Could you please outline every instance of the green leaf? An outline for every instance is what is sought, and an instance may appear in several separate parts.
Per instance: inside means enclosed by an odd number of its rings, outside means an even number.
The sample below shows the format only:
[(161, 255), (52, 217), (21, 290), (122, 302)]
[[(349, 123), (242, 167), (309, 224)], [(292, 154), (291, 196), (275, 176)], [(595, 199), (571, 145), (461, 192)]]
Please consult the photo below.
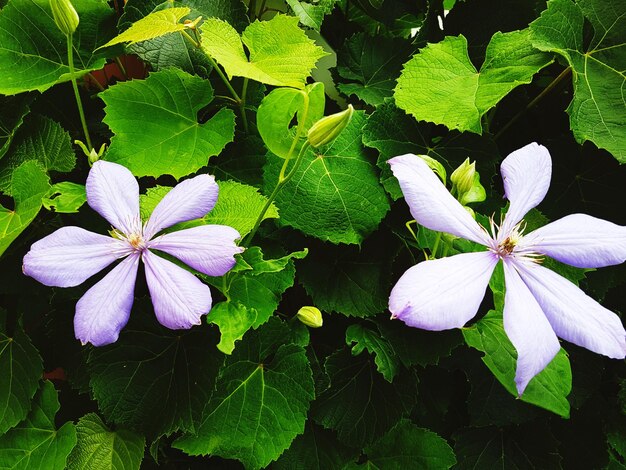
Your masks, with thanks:
[(77, 443), (68, 459), (68, 470), (138, 470), (144, 455), (145, 438), (131, 431), (124, 429), (119, 429), (112, 431), (106, 426), (98, 415), (93, 412), (81, 417), (76, 427), (77, 435)]
[(206, 320), (218, 326), (221, 334), (220, 341), (217, 346), (220, 351), (226, 354), (231, 354), (235, 348), (235, 342), (241, 339), (250, 328), (256, 328), (269, 319), (269, 315), (261, 319), (256, 309), (247, 307), (238, 302), (226, 301), (228, 302), (221, 302), (213, 306)]
[[(57, 27), (53, 19), (48, 0), (11, 0), (0, 12), (0, 77), (0, 94), (10, 95), (33, 90), (43, 91), (58, 83), (69, 81), (70, 77), (67, 61), (66, 38)], [(76, 76), (81, 76), (88, 72), (102, 68), (110, 52), (93, 52), (97, 47), (107, 41), (113, 34), (116, 15), (104, 0), (73, 0), (73, 4), (80, 18), (80, 22), (73, 36)]]
[[(501, 315), (492, 310), (478, 322), (470, 327), (462, 329), (465, 340), (468, 345), (485, 353), (483, 361), (499, 381), (512, 395), (517, 396), (517, 392), (514, 381), (516, 366), (517, 353), (505, 333)], [(572, 377), (570, 364), (565, 352), (562, 348), (549, 365), (541, 372), (531, 380), (520, 400), (543, 408), (564, 417), (569, 417), (570, 405), (566, 397), (571, 390)]]
[[(2, 379), (0, 383), (0, 436), (8, 430), (26, 417), (31, 406), (31, 400), (37, 390), (43, 370), (43, 364), (38, 352), (22, 328), (18, 325), (13, 336), (7, 336), (4, 331), (0, 332), (0, 375)], [(1, 324), (0, 330), (4, 330)]]
[(128, 327), (122, 332), (118, 341), (112, 345), (92, 350), (88, 361), (91, 388), (100, 410), (108, 421), (142, 431), (150, 438), (167, 435), (179, 430), (195, 431), (193, 419), (203, 408), (213, 389), (218, 368), (224, 356), (210, 352), (214, 339), (212, 333), (196, 328), (182, 334), (162, 328), (144, 328), (139, 330)]
[(38, 162), (31, 160), (23, 163), (12, 172), (11, 190), (15, 203), (15, 210), (10, 210), (0, 205), (0, 256), (4, 253), (9, 246), (34, 219), (42, 207), (42, 198), (50, 188), (48, 176)]
[(59, 213), (76, 213), (83, 205), (87, 200), (85, 186), (67, 181), (53, 184), (43, 197), (42, 204), (47, 210)]
[(353, 324), (347, 328), (345, 337), (347, 346), (353, 346), (351, 351), (353, 356), (357, 356), (366, 350), (371, 354), (375, 354), (375, 362), (378, 370), (388, 382), (392, 382), (394, 378), (399, 371), (400, 363), (398, 359), (395, 355), (391, 344), (376, 331), (370, 328), (367, 328), (359, 324)]
[(77, 441), (75, 426), (70, 422), (65, 423), (61, 428), (55, 429), (55, 416), (59, 408), (59, 403), (56, 390), (51, 382), (44, 381), (34, 397), (31, 409), (26, 419), (0, 437), (0, 464), (2, 468), (13, 469), (65, 469), (66, 459)]
[[(229, 77), (240, 76), (271, 85), (304, 88), (306, 80), (318, 59), (326, 55), (320, 47), (315, 45), (298, 26), (298, 18), (278, 14), (268, 21), (256, 22), (246, 28), (241, 37), (233, 27), (226, 22), (215, 18), (206, 19), (201, 27), (202, 35), (202, 47), (205, 52), (223, 66)], [(243, 48), (244, 43), (249, 52), (249, 59)]]
[(408, 59), (413, 49), (409, 41), (399, 38), (387, 38), (383, 36), (372, 37), (362, 33), (358, 33), (347, 39), (337, 55), (337, 74), (346, 81), (338, 83), (337, 88), (346, 95), (355, 95), (368, 104), (375, 106), (382, 104), (386, 98), (391, 98), (403, 65)]
[[(572, 69), (574, 96), (567, 110), (570, 117), (570, 127), (579, 144), (589, 140), (600, 148), (608, 150), (620, 163), (626, 163), (626, 102), (623, 92), (625, 84), (624, 65), (626, 61), (626, 43), (623, 32), (626, 27), (626, 19), (623, 13), (626, 9), (626, 0), (579, 0), (576, 4), (569, 0), (551, 0), (542, 15), (530, 25), (532, 45), (541, 50), (555, 52), (564, 57)], [(591, 42), (587, 44), (584, 39), (587, 23), (591, 24), (594, 32)]]
[(186, 7), (180, 7), (178, 8), (170, 8), (163, 10), (153, 12), (134, 23), (122, 33), (117, 36), (106, 43), (101, 48), (127, 42), (131, 44), (156, 38), (168, 34), (184, 31), (187, 27), (179, 21), (187, 16), (192, 11)]
[(424, 48), (405, 65), (395, 90), (395, 98), (397, 106), (411, 114), (417, 119), (442, 124), (452, 129), (482, 133), (481, 117), (513, 89), (522, 84), (530, 83), (535, 73), (552, 62), (551, 56), (532, 47), (530, 43), (530, 30), (525, 30), (506, 33), (496, 32), (488, 45), (485, 60), (478, 73), (467, 56), (467, 42), (464, 36), (449, 36), (439, 43), (431, 44)]
[(446, 441), (435, 433), (429, 430), (421, 428), (403, 418), (394, 427), (376, 442), (365, 450), (367, 461), (373, 464), (378, 468), (392, 470), (401, 470), (409, 468), (436, 469), (449, 469), (457, 462), (453, 451)]
[(302, 25), (312, 28), (318, 32), (320, 29), (325, 15), (329, 14), (338, 0), (321, 0), (309, 2), (308, 1), (292, 0), (285, 0)]
[(216, 385), (216, 390), (205, 409), (195, 435), (190, 434), (177, 439), (173, 445), (191, 455), (209, 454), (240, 460), (246, 468), (260, 469), (279, 457), (282, 452), (289, 447), (294, 438), (303, 432), (309, 404), (315, 395), (311, 369), (303, 348), (293, 344), (280, 344), (288, 331), (284, 324), (277, 320), (247, 335), (231, 357), (227, 358)]
[[(278, 223), (293, 227), (302, 231), (306, 234), (335, 243), (347, 243), (360, 244), (367, 235), (375, 230), (389, 209), (389, 204), (383, 188), (379, 184), (375, 168), (369, 161), (361, 143), (361, 129), (365, 121), (364, 112), (355, 112), (350, 123), (333, 143), (324, 148), (316, 150), (308, 149), (302, 158), (302, 162), (294, 175), (277, 195), (275, 200), (281, 216)], [(264, 175), (266, 192), (275, 186), (283, 160), (270, 154)]]
[(193, 173), (207, 164), (209, 157), (219, 154), (227, 143), (232, 142), (234, 135), (234, 112), (224, 107), (206, 122), (201, 124), (197, 121), (198, 111), (213, 100), (213, 92), (209, 82), (176, 69), (151, 73), (146, 80), (136, 80), (120, 83), (108, 89), (100, 95), (106, 104), (104, 122), (110, 127), (114, 134), (105, 158), (128, 167), (137, 176), (158, 176), (170, 174), (177, 178)]
[(16, 132), (22, 124), (25, 116), (30, 112), (29, 106), (35, 97), (33, 92), (29, 94), (25, 93), (17, 96), (0, 96), (0, 107), (3, 111), (0, 117), (0, 159), (4, 156), (8, 150), (11, 143)]

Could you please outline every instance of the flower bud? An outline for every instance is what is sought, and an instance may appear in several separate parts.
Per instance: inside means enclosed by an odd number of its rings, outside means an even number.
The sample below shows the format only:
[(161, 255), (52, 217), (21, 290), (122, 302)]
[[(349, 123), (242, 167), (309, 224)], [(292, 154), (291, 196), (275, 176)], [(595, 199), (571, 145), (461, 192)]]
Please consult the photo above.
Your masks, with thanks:
[(475, 162), (470, 163), (469, 157), (451, 174), (450, 179), (458, 195), (462, 195), (468, 192), (472, 189), (474, 182), (474, 176), (476, 172), (475, 167)]
[(58, 28), (64, 35), (68, 36), (74, 33), (79, 23), (79, 17), (70, 0), (50, 0), (50, 5), (55, 23)]
[(337, 137), (349, 123), (352, 117), (354, 110), (353, 106), (349, 104), (347, 109), (341, 112), (328, 116), (322, 118), (312, 125), (308, 132), (307, 138), (309, 143), (312, 147), (316, 148), (329, 143)]
[(323, 324), (322, 314), (318, 308), (311, 306), (306, 306), (301, 308), (300, 308), (296, 315), (299, 320), (304, 324), (312, 328), (320, 328)]

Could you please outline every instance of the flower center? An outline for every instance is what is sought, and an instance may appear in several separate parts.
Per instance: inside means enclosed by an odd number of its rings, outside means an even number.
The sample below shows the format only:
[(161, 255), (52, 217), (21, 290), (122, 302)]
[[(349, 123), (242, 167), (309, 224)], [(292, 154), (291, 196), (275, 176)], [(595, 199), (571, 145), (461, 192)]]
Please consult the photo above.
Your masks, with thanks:
[(145, 248), (145, 244), (142, 235), (138, 233), (133, 233), (128, 236), (128, 241), (132, 247), (136, 250), (142, 250)]

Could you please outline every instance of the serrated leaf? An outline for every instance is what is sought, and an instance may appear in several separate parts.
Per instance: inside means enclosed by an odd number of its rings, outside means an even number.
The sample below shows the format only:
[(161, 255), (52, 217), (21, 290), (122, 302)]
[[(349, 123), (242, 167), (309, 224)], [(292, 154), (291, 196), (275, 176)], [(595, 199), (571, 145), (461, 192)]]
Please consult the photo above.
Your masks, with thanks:
[(215, 392), (206, 406), (196, 434), (183, 436), (174, 442), (174, 446), (191, 455), (209, 454), (240, 460), (246, 468), (260, 469), (279, 457), (297, 435), (303, 432), (309, 404), (315, 395), (312, 374), (303, 348), (293, 344), (281, 344), (287, 328), (277, 320), (247, 335), (231, 357), (227, 359), (220, 373)]
[[(202, 35), (202, 47), (205, 52), (223, 66), (229, 77), (240, 76), (270, 85), (303, 88), (306, 80), (318, 59), (326, 55), (320, 47), (315, 45), (298, 26), (298, 18), (278, 14), (268, 21), (256, 22), (246, 28), (241, 37), (233, 27), (226, 22), (215, 18), (206, 19), (201, 27)], [(247, 47), (249, 54), (249, 59), (244, 50), (243, 45)]]
[(300, 23), (313, 29), (319, 31), (325, 16), (331, 12), (338, 0), (320, 0), (313, 2), (294, 0), (285, 0), (293, 12), (299, 19)]
[[(66, 38), (57, 27), (53, 19), (48, 0), (11, 0), (0, 12), (0, 77), (0, 94), (10, 95), (33, 90), (44, 91), (54, 85), (71, 80), (67, 63)], [(104, 66), (108, 53), (103, 51), (93, 52), (97, 47), (107, 41), (112, 35), (116, 18), (115, 12), (104, 1), (84, 0), (74, 0), (72, 3), (80, 18), (80, 22), (73, 36), (75, 55), (76, 76), (81, 76), (90, 71), (97, 70)]]
[(55, 416), (59, 408), (59, 403), (56, 390), (51, 382), (45, 380), (33, 399), (32, 407), (26, 419), (0, 437), (0, 466), (4, 469), (65, 469), (66, 459), (77, 441), (75, 426), (69, 421), (57, 430), (55, 424)]
[[(350, 123), (331, 145), (315, 151), (310, 149), (306, 151), (302, 158), (302, 162), (294, 175), (277, 195), (275, 200), (281, 216), (279, 224), (293, 227), (302, 231), (306, 234), (335, 243), (347, 243), (358, 244), (377, 227), (389, 208), (389, 203), (383, 189), (379, 183), (375, 168), (368, 160), (361, 143), (361, 129), (365, 121), (364, 112), (355, 112)], [(264, 175), (266, 194), (275, 186), (283, 160), (270, 154)]]
[(552, 62), (550, 55), (539, 51), (530, 45), (530, 31), (526, 30), (494, 34), (487, 48), (485, 60), (479, 72), (470, 61), (467, 54), (467, 42), (464, 36), (449, 36), (439, 43), (431, 44), (424, 48), (409, 61), (405, 65), (395, 90), (395, 100), (398, 107), (413, 115), (416, 119), (442, 124), (451, 129), (482, 133), (481, 117), (513, 89), (522, 84), (530, 83), (535, 73)]
[(106, 426), (98, 415), (93, 412), (81, 417), (76, 427), (77, 437), (77, 443), (68, 459), (68, 470), (138, 470), (143, 458), (145, 443), (145, 438), (131, 431), (124, 429), (119, 429), (112, 431)]
[(346, 344), (352, 347), (352, 354), (356, 356), (367, 350), (370, 354), (375, 355), (375, 362), (378, 370), (388, 382), (392, 382), (394, 378), (399, 371), (400, 363), (394, 352), (391, 344), (376, 331), (359, 324), (353, 324), (347, 328), (345, 336)]
[[(570, 0), (550, 0), (547, 8), (530, 26), (532, 45), (541, 50), (555, 52), (564, 57), (572, 69), (574, 92), (574, 97), (567, 110), (570, 117), (570, 127), (576, 139), (579, 143), (589, 140), (600, 148), (608, 150), (620, 163), (626, 163), (626, 102), (623, 91), (625, 85), (626, 43), (623, 32), (626, 27), (626, 0), (580, 0), (574, 3)], [(591, 24), (594, 31), (593, 39), (587, 46), (583, 37), (587, 22)]]
[(209, 157), (219, 154), (227, 143), (232, 142), (234, 135), (234, 114), (230, 109), (222, 108), (207, 122), (200, 124), (197, 120), (197, 112), (213, 100), (213, 92), (209, 82), (176, 69), (151, 73), (147, 79), (120, 83), (108, 89), (100, 95), (106, 104), (104, 122), (110, 127), (114, 134), (105, 158), (128, 167), (137, 176), (158, 176), (170, 174), (177, 178), (193, 173), (208, 163)]
[(43, 370), (42, 360), (37, 350), (33, 345), (21, 326), (17, 326), (14, 335), (10, 338), (4, 331), (0, 332), (0, 375), (2, 379), (0, 383), (0, 436), (26, 417), (31, 407), (31, 400), (37, 390)]
[[(249, 308), (238, 302), (226, 301), (228, 302), (221, 302), (213, 306), (207, 317), (207, 321), (218, 326), (220, 331), (220, 341), (216, 347), (225, 354), (231, 354), (235, 348), (235, 342), (241, 339), (249, 329), (263, 322), (259, 317), (258, 312), (253, 308)], [(269, 317), (264, 319), (267, 321)]]
[(30, 112), (29, 106), (35, 97), (33, 92), (29, 94), (25, 93), (17, 96), (0, 96), (0, 107), (3, 111), (0, 117), (0, 159), (4, 156), (8, 150), (11, 143), (16, 132), (22, 124), (25, 116)]
[(53, 184), (48, 191), (43, 197), (42, 202), (43, 206), (48, 210), (60, 213), (73, 213), (77, 212), (87, 200), (85, 186), (67, 181)]

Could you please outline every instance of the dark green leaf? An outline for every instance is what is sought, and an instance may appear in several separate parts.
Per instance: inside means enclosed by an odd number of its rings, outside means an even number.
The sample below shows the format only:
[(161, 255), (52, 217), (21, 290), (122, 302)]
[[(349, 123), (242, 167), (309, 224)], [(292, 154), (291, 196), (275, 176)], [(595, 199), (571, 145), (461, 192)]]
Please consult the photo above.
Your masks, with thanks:
[(0, 96), (0, 109), (4, 110), (0, 116), (0, 159), (4, 156), (7, 151), (16, 132), (21, 125), (25, 117), (30, 111), (29, 105), (35, 97), (33, 93), (29, 94), (25, 93), (17, 96)]
[(399, 369), (400, 363), (394, 352), (392, 345), (375, 330), (358, 324), (352, 324), (346, 331), (346, 342), (348, 346), (352, 346), (352, 354), (356, 356), (367, 350), (370, 354), (375, 355), (375, 362), (378, 370), (388, 382), (392, 382)]

